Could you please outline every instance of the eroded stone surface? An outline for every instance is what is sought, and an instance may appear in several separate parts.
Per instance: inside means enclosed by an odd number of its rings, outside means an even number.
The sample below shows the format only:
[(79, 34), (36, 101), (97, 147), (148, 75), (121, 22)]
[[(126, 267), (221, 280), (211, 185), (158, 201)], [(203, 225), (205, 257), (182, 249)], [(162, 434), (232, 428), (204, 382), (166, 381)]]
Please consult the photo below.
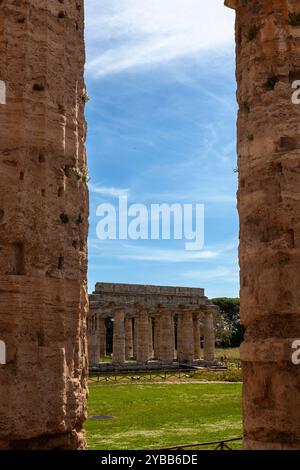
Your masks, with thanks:
[(263, 0), (257, 1), (227, 0), (226, 4), (236, 9), (237, 74), (239, 111), (238, 126), (238, 152), (239, 186), (238, 202), (240, 219), (241, 319), (247, 329), (245, 342), (241, 351), (244, 374), (244, 411), (245, 445), (246, 449), (300, 449), (300, 368), (291, 364), (292, 340), (300, 337), (300, 279), (299, 272), (300, 250), (300, 175), (299, 154), (300, 106), (292, 104), (292, 81), (300, 79), (300, 24), (291, 24), (291, 15), (300, 14), (299, 0)]
[(85, 175), (86, 161), (84, 145), (86, 129), (84, 118), (83, 79), (84, 54), (83, 31), (83, 0), (60, 2), (56, 0), (21, 0), (14, 2), (3, 0), (0, 4), (0, 78), (6, 85), (6, 103), (0, 105), (0, 338), (6, 345), (6, 365), (0, 365), (0, 448), (19, 449), (76, 449), (85, 447), (85, 439), (82, 427), (86, 414), (86, 363), (85, 318), (87, 307), (86, 272), (86, 247), (88, 198)]

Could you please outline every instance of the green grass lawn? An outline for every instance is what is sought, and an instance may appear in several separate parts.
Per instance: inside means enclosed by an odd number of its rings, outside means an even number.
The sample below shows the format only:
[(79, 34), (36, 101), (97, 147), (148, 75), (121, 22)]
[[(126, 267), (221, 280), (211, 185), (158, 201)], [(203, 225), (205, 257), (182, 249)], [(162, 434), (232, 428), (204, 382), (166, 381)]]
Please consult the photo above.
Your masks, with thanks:
[[(99, 421), (87, 420), (85, 427), (87, 431), (89, 449), (106, 450), (122, 450), (155, 449), (173, 446), (181, 444), (189, 444), (238, 437), (242, 436), (241, 389), (241, 384), (209, 384), (183, 383), (185, 384), (101, 385), (90, 385), (89, 410), (89, 416), (100, 415), (106, 415), (115, 417), (110, 421)], [(234, 448), (242, 448), (239, 442), (231, 446)]]
[(219, 360), (220, 360), (222, 356), (223, 358), (226, 356), (229, 361), (231, 360), (236, 361), (236, 360), (240, 360), (240, 348), (216, 348), (215, 353), (216, 359)]

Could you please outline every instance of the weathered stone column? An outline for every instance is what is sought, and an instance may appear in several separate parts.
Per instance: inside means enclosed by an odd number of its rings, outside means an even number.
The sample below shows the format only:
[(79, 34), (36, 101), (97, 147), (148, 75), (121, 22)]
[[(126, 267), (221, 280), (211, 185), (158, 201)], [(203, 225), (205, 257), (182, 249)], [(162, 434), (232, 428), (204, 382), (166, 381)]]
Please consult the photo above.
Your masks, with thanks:
[(113, 315), (114, 320), (113, 325), (113, 363), (121, 365), (125, 363), (125, 314), (123, 308), (116, 308), (114, 311), (114, 317)]
[(134, 329), (133, 338), (133, 357), (136, 361), (137, 355), (137, 318), (136, 315), (133, 319), (133, 331)]
[(100, 318), (99, 316), (98, 320), (99, 324), (98, 326), (99, 344), (99, 357), (102, 358), (106, 356), (106, 331), (105, 318)]
[(99, 362), (99, 338), (97, 326), (97, 318), (96, 314), (93, 314), (91, 318), (91, 329), (89, 345), (88, 349), (89, 353), (89, 365), (92, 366), (97, 366)]
[(200, 333), (200, 322), (199, 315), (200, 314), (196, 313), (193, 316), (193, 323), (194, 343), (194, 358), (196, 359), (200, 359), (201, 357), (201, 352)]
[(182, 308), (179, 313), (178, 318), (178, 335), (179, 339), (178, 350), (178, 361), (181, 363), (192, 363), (194, 358), (194, 342), (193, 319), (193, 315), (191, 310)]
[(214, 309), (208, 308), (207, 308), (205, 312), (204, 323), (204, 360), (211, 362), (215, 360), (215, 342), (214, 319)]
[(133, 319), (130, 317), (125, 319), (125, 355), (127, 359), (132, 358), (133, 356)]
[(244, 389), (244, 444), (246, 449), (300, 449), (300, 367), (291, 363), (293, 338), (300, 338), (300, 288), (299, 265), (300, 231), (299, 219), (300, 209), (299, 189), (300, 185), (299, 158), (300, 106), (292, 103), (293, 82), (300, 79), (300, 38), (299, 15), (299, 1), (275, 0), (257, 2), (227, 1), (226, 5), (236, 8), (236, 28), (238, 99), (240, 108), (238, 122), (238, 153), (239, 183), (238, 204), (240, 220), (241, 316), (242, 322), (246, 328), (245, 341), (241, 349)]
[(147, 364), (149, 357), (149, 318), (146, 310), (141, 309), (137, 317), (137, 362), (141, 364)]
[(161, 343), (160, 334), (160, 323), (159, 318), (157, 315), (154, 320), (154, 357), (157, 361), (158, 360), (160, 359), (160, 341)]
[(1, 289), (0, 312), (0, 325), (1, 339), (6, 343), (7, 363), (0, 367), (0, 449), (77, 449), (86, 445), (82, 425), (86, 415), (86, 384), (87, 356), (86, 339), (87, 289), (86, 282), (87, 252), (86, 248), (88, 204), (86, 158), (84, 146), (86, 130), (84, 118), (84, 81), (83, 0), (61, 3), (56, 0), (20, 0), (16, 2), (1, 2), (0, 9), (0, 80), (5, 83), (6, 98), (0, 97), (0, 280)]
[(174, 327), (172, 311), (167, 308), (161, 308), (159, 312), (160, 314), (159, 320), (160, 324), (160, 360), (165, 364), (172, 364), (174, 357)]
[(153, 359), (154, 354), (153, 341), (153, 319), (150, 315), (149, 320), (149, 360)]

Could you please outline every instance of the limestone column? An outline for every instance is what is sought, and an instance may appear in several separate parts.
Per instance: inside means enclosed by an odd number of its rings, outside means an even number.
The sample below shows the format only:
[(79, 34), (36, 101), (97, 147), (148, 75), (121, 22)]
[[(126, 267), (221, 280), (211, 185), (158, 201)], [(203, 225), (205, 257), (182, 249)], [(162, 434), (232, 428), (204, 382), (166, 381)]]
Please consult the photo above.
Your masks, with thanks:
[(193, 316), (192, 312), (188, 309), (183, 308), (180, 312), (178, 318), (178, 322), (179, 328), (178, 332), (179, 338), (178, 361), (181, 363), (186, 363), (188, 364), (193, 362), (194, 356), (194, 341), (193, 320)]
[[(87, 264), (87, 238), (88, 192), (85, 178), (81, 177), (87, 166), (84, 146), (86, 130), (84, 118), (84, 79), (83, 0), (61, 3), (56, 0), (20, 0), (0, 2), (0, 80), (5, 83), (6, 97), (0, 99), (0, 222), (1, 231), (0, 274), (1, 295), (0, 308), (0, 331), (7, 350), (7, 364), (0, 367), (0, 449), (78, 449), (84, 447), (85, 439), (82, 425), (86, 416), (86, 385), (87, 365), (86, 320), (88, 305), (86, 276)], [(81, 172), (77, 179), (74, 170)]]
[(149, 360), (153, 359), (154, 354), (153, 343), (153, 318), (151, 317), (149, 317)]
[(101, 318), (100, 316), (99, 321), (98, 331), (99, 339), (99, 356), (100, 358), (104, 358), (106, 355), (106, 331), (105, 318)]
[(167, 308), (161, 308), (159, 312), (160, 316), (159, 318), (160, 328), (160, 360), (165, 364), (172, 364), (174, 357), (174, 327), (172, 311)]
[(114, 311), (114, 317), (113, 315), (114, 320), (113, 325), (113, 363), (117, 365), (121, 365), (125, 363), (125, 313), (123, 308), (116, 308)]
[(161, 343), (160, 334), (160, 326), (159, 317), (156, 316), (154, 320), (154, 358), (157, 360), (161, 359), (160, 358), (160, 341)]
[(134, 329), (133, 338), (133, 357), (136, 361), (137, 355), (137, 318), (136, 315), (133, 319), (133, 331)]
[(204, 360), (210, 362), (214, 361), (215, 359), (215, 343), (214, 320), (214, 310), (209, 308), (205, 310), (204, 325)]
[(196, 359), (200, 359), (201, 357), (201, 351), (200, 332), (200, 323), (199, 314), (197, 313), (196, 312), (193, 316), (193, 323), (194, 343), (194, 358)]
[(177, 360), (179, 363), (179, 359), (182, 357), (183, 351), (183, 345), (182, 347), (183, 341), (183, 326), (182, 328), (183, 322), (183, 316), (181, 311), (177, 312), (177, 355)]
[(294, 81), (300, 80), (299, 1), (275, 0), (258, 2), (226, 1), (227, 5), (236, 9), (237, 70), (239, 111), (238, 124), (238, 156), (239, 181), (238, 204), (240, 222), (241, 321), (246, 328), (245, 341), (241, 349), (244, 389), (244, 428), (246, 449), (300, 449), (300, 367), (293, 365), (291, 360), (293, 339), (300, 338), (300, 287), (299, 264), (300, 232), (299, 218), (300, 210), (299, 188), (300, 184), (299, 161), (300, 107), (292, 97)]
[(137, 362), (141, 364), (147, 364), (149, 357), (149, 318), (146, 310), (141, 310), (137, 317)]
[(133, 319), (130, 317), (125, 319), (125, 355), (127, 359), (132, 358), (133, 356)]

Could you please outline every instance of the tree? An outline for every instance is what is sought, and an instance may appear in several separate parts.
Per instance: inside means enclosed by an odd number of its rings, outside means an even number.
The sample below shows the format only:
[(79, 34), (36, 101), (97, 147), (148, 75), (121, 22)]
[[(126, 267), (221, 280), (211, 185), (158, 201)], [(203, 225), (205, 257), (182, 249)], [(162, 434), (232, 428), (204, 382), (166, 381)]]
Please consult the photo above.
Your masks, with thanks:
[[(219, 336), (219, 344), (225, 347), (239, 347), (243, 340), (244, 334), (244, 328), (240, 322), (240, 298), (216, 298), (211, 301), (220, 308), (220, 313), (217, 317), (216, 322), (216, 332), (217, 340)], [(222, 328), (222, 323), (225, 330), (225, 335), (222, 336), (221, 332), (218, 331)], [(230, 337), (228, 340), (228, 328), (230, 332)]]

